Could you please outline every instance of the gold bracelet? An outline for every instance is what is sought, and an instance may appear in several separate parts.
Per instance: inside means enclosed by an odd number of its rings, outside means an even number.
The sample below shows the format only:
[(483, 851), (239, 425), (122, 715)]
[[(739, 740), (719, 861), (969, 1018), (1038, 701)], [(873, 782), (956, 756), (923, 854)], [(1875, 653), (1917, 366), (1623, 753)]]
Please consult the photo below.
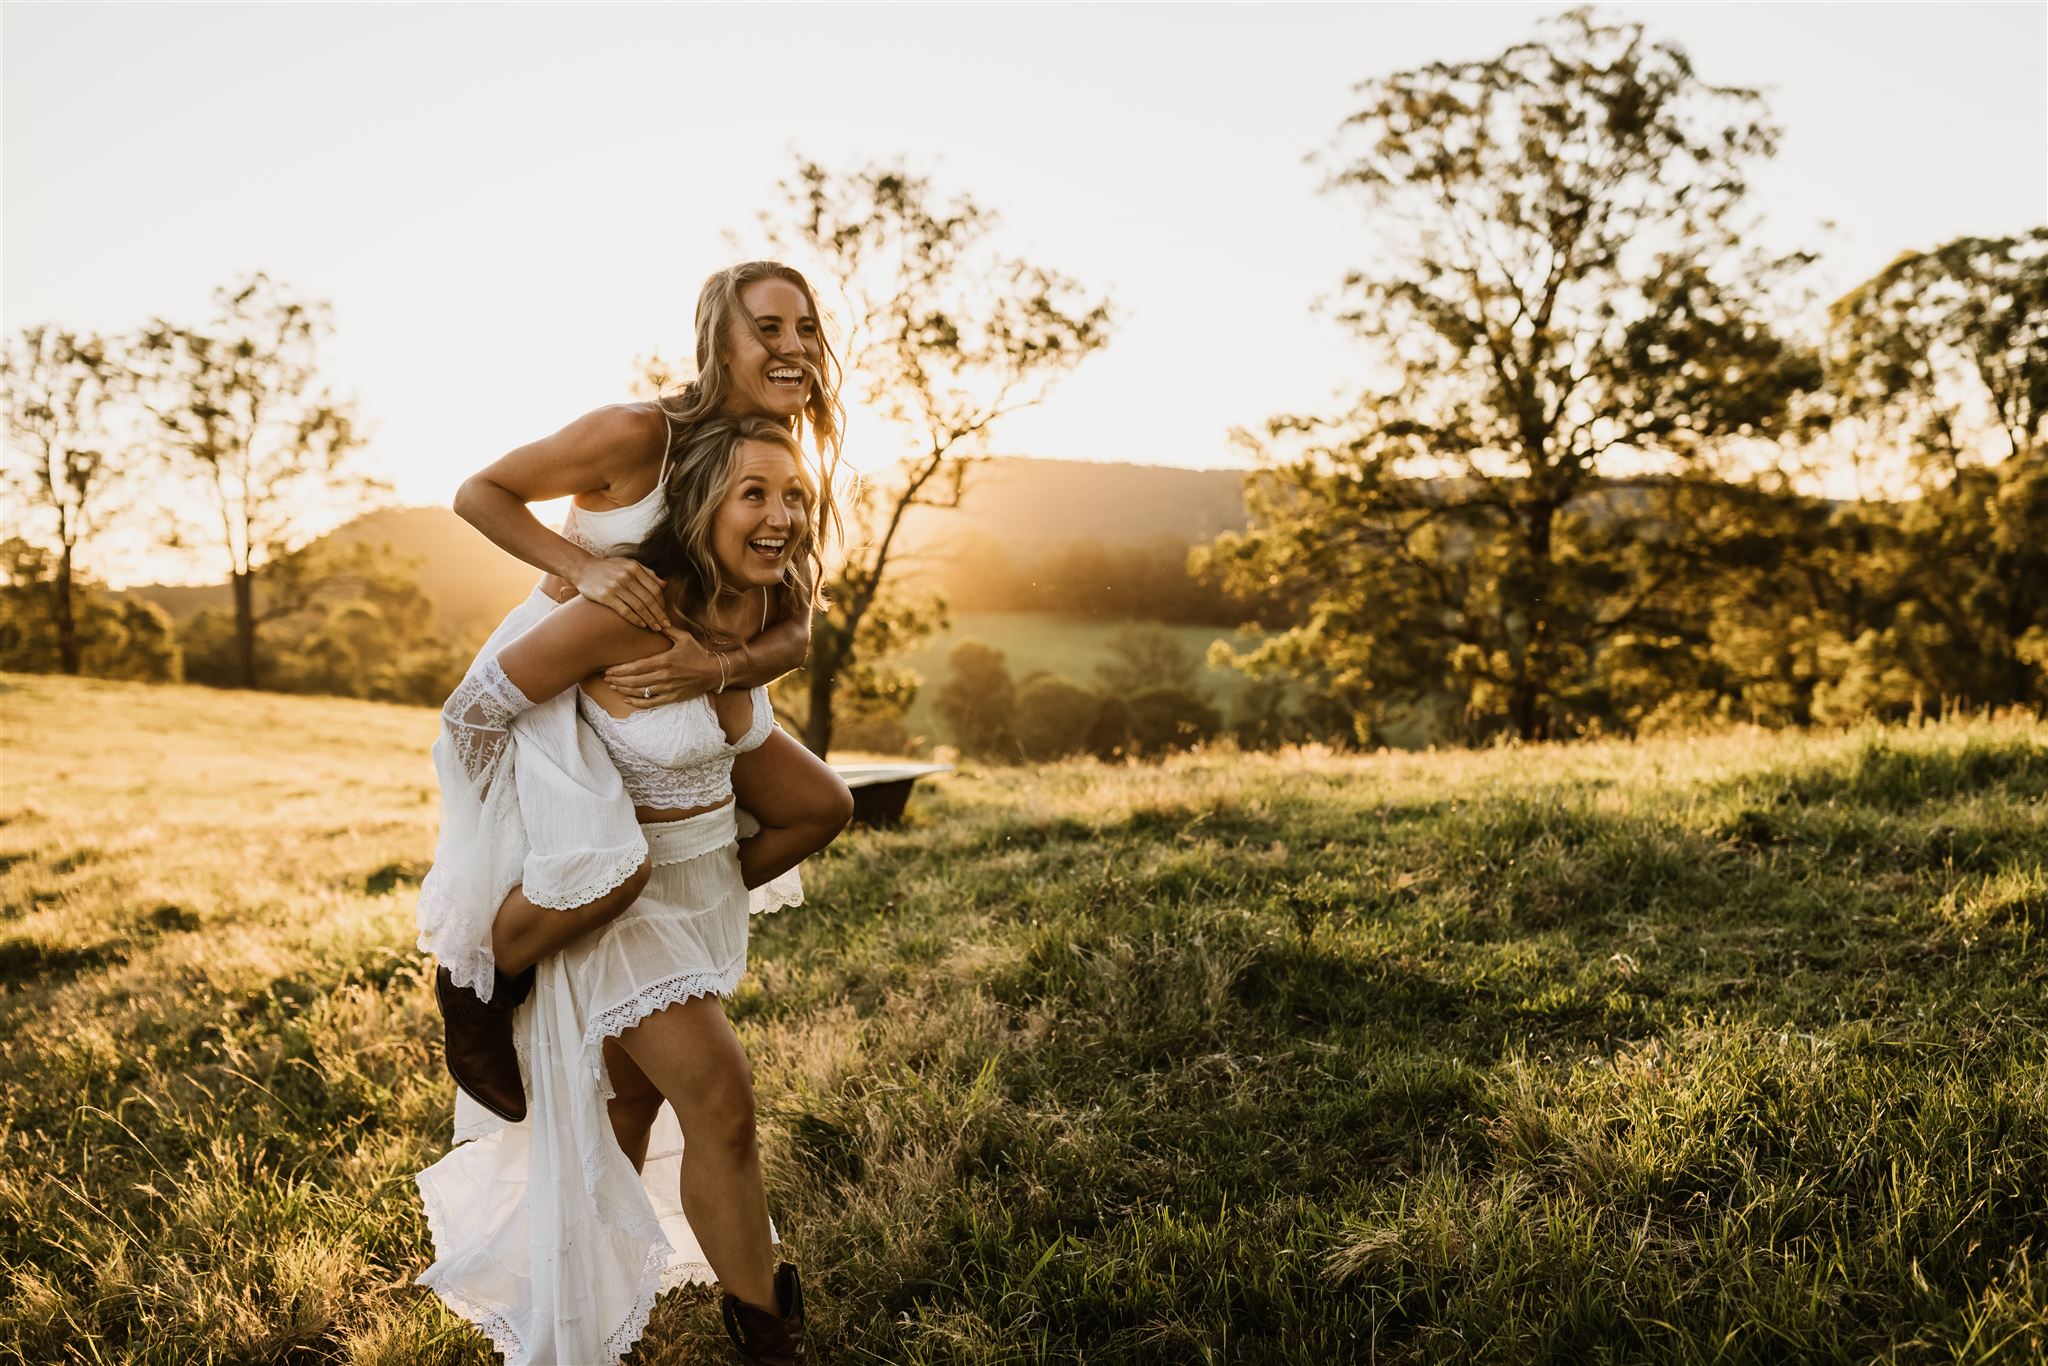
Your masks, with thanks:
[(727, 668), (724, 654), (719, 652), (715, 656), (718, 661), (720, 672), (720, 682), (716, 690), (720, 695), (724, 692), (727, 685)]

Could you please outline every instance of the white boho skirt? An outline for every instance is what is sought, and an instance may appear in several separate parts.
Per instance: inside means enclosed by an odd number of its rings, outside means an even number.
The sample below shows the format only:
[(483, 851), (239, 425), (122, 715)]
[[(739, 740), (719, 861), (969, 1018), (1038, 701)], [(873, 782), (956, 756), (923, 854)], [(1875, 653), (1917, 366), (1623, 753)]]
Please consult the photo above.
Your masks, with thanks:
[(668, 1005), (706, 994), (731, 995), (746, 969), (750, 899), (740, 877), (732, 805), (683, 820), (642, 825), (654, 865), (643, 895), (610, 926), (539, 964), (533, 993), (514, 1016), (528, 1098), (527, 1119), (508, 1125), (457, 1091), (455, 1148), (418, 1177), (437, 1260), (417, 1279), (485, 1332), (507, 1363), (614, 1363), (633, 1346), (662, 1290), (715, 1278), (681, 1209), (678, 1186), (684, 1139), (672, 1107), (662, 1105), (639, 1173), (616, 1144), (605, 1102), (614, 1094), (603, 1060), (603, 1044)]

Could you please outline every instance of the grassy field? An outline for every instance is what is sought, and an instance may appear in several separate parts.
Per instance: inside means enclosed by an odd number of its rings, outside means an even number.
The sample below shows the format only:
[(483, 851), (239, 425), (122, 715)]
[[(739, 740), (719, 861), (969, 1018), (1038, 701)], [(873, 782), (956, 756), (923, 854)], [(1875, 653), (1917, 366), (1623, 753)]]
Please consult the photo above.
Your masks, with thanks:
[[(920, 791), (906, 828), (850, 834), (809, 872), (810, 906), (763, 922), (735, 1018), (755, 1060), (773, 1213), (805, 1278), (824, 1362), (1992, 1362), (2048, 1358), (2048, 730), (2013, 722), (1348, 759), (1192, 757), (1154, 768), (969, 769)], [(484, 1341), (409, 1283), (428, 1257), (411, 1175), (443, 1151), (452, 1100), (412, 931), (412, 887), (431, 848), (430, 712), (367, 704), (6, 677), (0, 875), (0, 1357), (34, 1361), (483, 1363)], [(635, 1363), (729, 1361), (708, 1292), (665, 1300)]]
[[(1133, 623), (1117, 621), (1091, 621), (1044, 613), (955, 613), (950, 630), (936, 634), (899, 661), (918, 671), (924, 681), (904, 721), (908, 732), (942, 744), (954, 741), (936, 710), (935, 701), (949, 674), (948, 655), (963, 640), (976, 640), (1003, 651), (1011, 677), (1018, 682), (1038, 670), (1060, 674), (1085, 685), (1096, 686), (1095, 667), (1111, 658), (1109, 642)], [(1192, 626), (1162, 626), (1200, 665), (1212, 640), (1224, 639), (1241, 648), (1245, 642), (1230, 629)], [(1203, 668), (1201, 677), (1210, 702), (1228, 715), (1229, 705), (1246, 683), (1246, 676), (1236, 670)]]

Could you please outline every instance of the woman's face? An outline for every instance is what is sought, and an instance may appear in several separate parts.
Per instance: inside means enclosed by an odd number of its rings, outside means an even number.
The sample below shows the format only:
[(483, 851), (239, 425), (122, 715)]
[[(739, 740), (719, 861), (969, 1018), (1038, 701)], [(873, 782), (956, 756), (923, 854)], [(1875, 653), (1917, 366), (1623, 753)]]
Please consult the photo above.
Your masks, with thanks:
[(797, 461), (785, 447), (768, 441), (746, 441), (741, 444), (733, 479), (712, 520), (712, 550), (728, 580), (744, 588), (768, 586), (780, 582), (808, 528), (808, 499)]
[(810, 373), (792, 359), (805, 358), (816, 366), (822, 353), (817, 323), (801, 289), (787, 280), (771, 278), (751, 282), (738, 293), (741, 306), (770, 344), (766, 348), (741, 318), (734, 319), (728, 341), (732, 391), (727, 410), (733, 414), (793, 418), (802, 413), (814, 387)]

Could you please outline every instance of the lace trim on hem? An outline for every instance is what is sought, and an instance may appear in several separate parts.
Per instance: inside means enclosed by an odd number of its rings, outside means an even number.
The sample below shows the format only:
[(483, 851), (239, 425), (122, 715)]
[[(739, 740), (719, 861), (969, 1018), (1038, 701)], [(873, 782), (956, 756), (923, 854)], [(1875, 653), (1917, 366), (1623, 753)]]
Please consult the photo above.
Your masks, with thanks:
[[(634, 1306), (606, 1338), (603, 1350), (608, 1354), (601, 1366), (615, 1366), (632, 1348), (644, 1332), (653, 1307), (662, 1294), (686, 1284), (716, 1281), (716, 1273), (706, 1262), (669, 1263), (675, 1251), (657, 1220), (628, 1220), (613, 1226), (651, 1239), (640, 1270)], [(516, 1326), (501, 1311), (452, 1287), (431, 1282), (424, 1273), (415, 1283), (428, 1286), (453, 1313), (478, 1327), (507, 1362), (517, 1359), (524, 1346)], [(447, 1212), (430, 1192), (427, 1184), (416, 1179), (436, 1253), (449, 1246), (447, 1235)]]
[[(497, 1309), (467, 1295), (456, 1288), (428, 1279), (432, 1268), (414, 1281), (431, 1289), (450, 1311), (478, 1327), (507, 1362), (516, 1359), (523, 1345), (515, 1326)], [(419, 1189), (429, 1228), (430, 1239), (438, 1253), (451, 1245), (448, 1238), (448, 1214), (427, 1184), (416, 1175), (415, 1182)]]
[(749, 891), (750, 914), (755, 916), (777, 912), (782, 909), (804, 905), (804, 894), (801, 886), (785, 889), (778, 886), (780, 878)]
[[(583, 1044), (586, 1058), (595, 1052), (601, 1061), (601, 1047), (604, 1039), (616, 1037), (657, 1011), (686, 1000), (705, 995), (731, 996), (745, 972), (743, 961), (736, 966), (723, 971), (698, 971), (669, 977), (641, 988), (631, 998), (600, 1013), (586, 1025)], [(601, 1099), (614, 1098), (607, 1084)], [(600, 1081), (605, 1081), (600, 1062), (596, 1072)]]
[(472, 1119), (466, 1124), (458, 1121), (455, 1126), (451, 1145), (456, 1146), (489, 1135), (507, 1126), (509, 1122), (487, 1111), (481, 1111), (481, 1117)]
[[(586, 1026), (583, 1048), (585, 1066), (595, 1084), (600, 1105), (616, 1097), (604, 1062), (603, 1041), (622, 1034), (650, 1015), (673, 1004), (705, 995), (731, 996), (744, 973), (743, 963), (725, 972), (693, 972), (659, 981), (637, 991), (630, 999), (601, 1013)], [(615, 1152), (624, 1160), (615, 1143), (586, 1147), (580, 1156), (585, 1192), (594, 1193), (604, 1165)]]
[[(496, 981), (494, 953), (487, 947), (483, 947), (460, 955), (439, 958), (439, 966), (446, 968), (455, 987), (469, 990), (487, 1003)], [(423, 952), (433, 954), (436, 946), (428, 942), (428, 936), (423, 933), (416, 946)]]
[(706, 1262), (686, 1262), (675, 1272), (668, 1271), (668, 1258), (674, 1249), (664, 1236), (647, 1249), (647, 1262), (641, 1266), (641, 1287), (637, 1296), (633, 1296), (633, 1311), (604, 1340), (604, 1350), (612, 1363), (624, 1357), (647, 1329), (647, 1317), (653, 1314), (653, 1302), (678, 1286), (685, 1286), (694, 1280), (713, 1280), (717, 1275)]
[(523, 893), (536, 905), (556, 910), (570, 910), (580, 908), (615, 890), (627, 880), (646, 858), (645, 851), (629, 851), (621, 855), (618, 862), (601, 874), (578, 886), (563, 892), (552, 893), (546, 898), (534, 895), (530, 889)]

